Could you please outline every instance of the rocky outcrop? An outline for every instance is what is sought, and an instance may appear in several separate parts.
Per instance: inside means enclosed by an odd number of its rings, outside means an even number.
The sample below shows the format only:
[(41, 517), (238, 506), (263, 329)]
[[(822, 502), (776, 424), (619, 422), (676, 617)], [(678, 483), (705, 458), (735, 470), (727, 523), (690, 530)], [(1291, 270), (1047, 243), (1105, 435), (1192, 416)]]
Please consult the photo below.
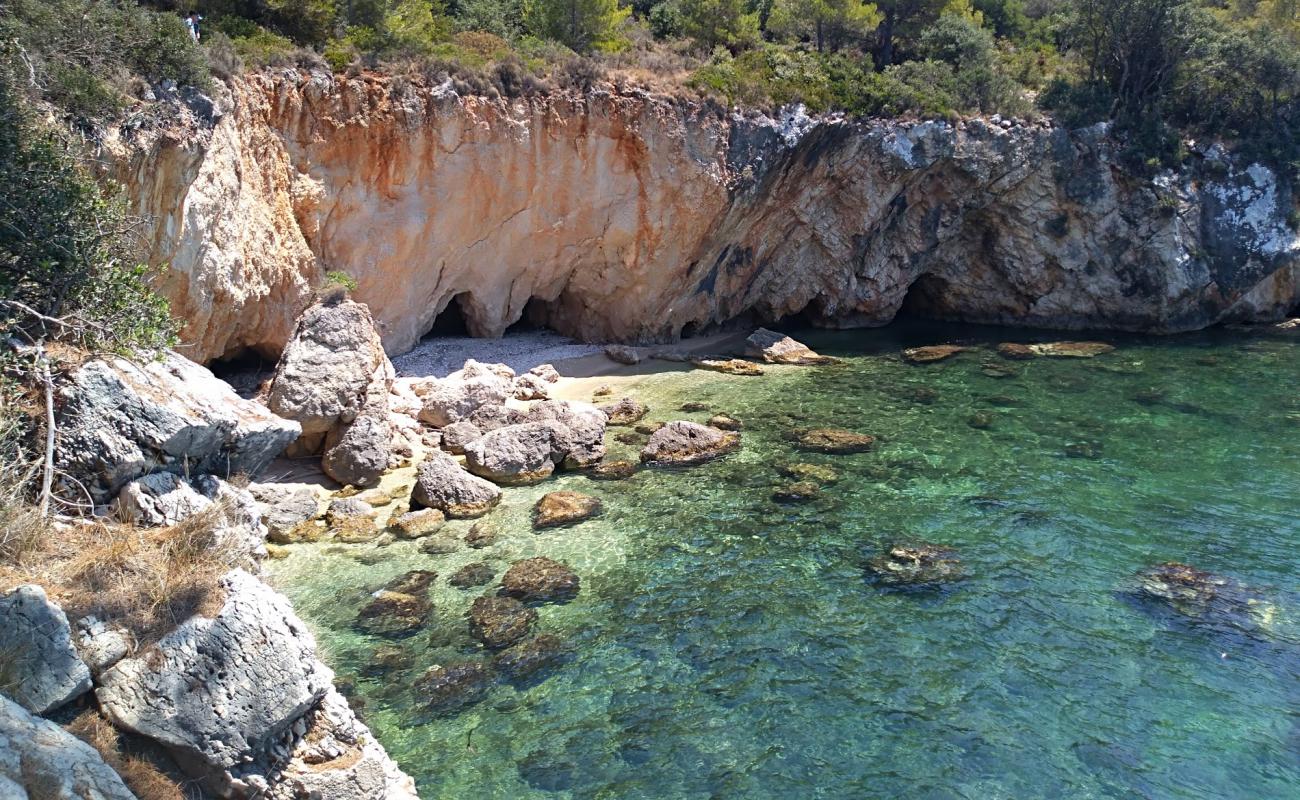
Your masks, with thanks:
[(228, 549), (232, 557), (245, 557), (251, 561), (264, 557), (268, 527), (262, 523), (262, 507), (248, 491), (211, 475), (201, 475), (188, 481), (172, 473), (155, 473), (128, 483), (118, 495), (117, 513), (127, 521), (146, 527), (177, 525), (200, 513), (209, 513), (213, 544)]
[(587, 467), (599, 461), (606, 454), (603, 440), (607, 418), (605, 413), (591, 405), (574, 401), (545, 401), (534, 404), (523, 418), (524, 424), (514, 424), (492, 430), (464, 446), (467, 469), (474, 474), (504, 485), (528, 484), (543, 480), (559, 468), (575, 469)]
[(299, 424), (276, 416), (260, 404), (240, 398), (229, 385), (215, 377), (210, 371), (174, 353), (165, 353), (160, 359), (139, 364), (119, 358), (92, 361), (74, 370), (60, 390), (55, 457), (60, 476), (55, 483), (59, 494), (72, 503), (108, 503), (127, 482), (158, 471), (180, 474), (255, 475), (300, 434)]
[(0, 689), (32, 713), (43, 714), (58, 708), (90, 690), (92, 674), (73, 647), (69, 622), (61, 607), (49, 601), (41, 586), (24, 584), (0, 598)]
[(0, 693), (0, 797), (9, 800), (136, 800), (135, 796), (93, 748), (51, 722), (33, 715)]
[(248, 573), (236, 570), (220, 581), (227, 599), (215, 618), (192, 617), (139, 657), (122, 660), (101, 676), (97, 695), (103, 712), (116, 725), (165, 745), (187, 771), (204, 780), (213, 792), (227, 794), (260, 764), (266, 764), (290, 727), (321, 701), (331, 687), (332, 673), (316, 659), (314, 639), (283, 598)]
[(1227, 320), (1281, 318), (1300, 298), (1300, 238), (1286, 221), (1296, 204), (1293, 189), (1265, 166), (1234, 159), (1217, 146), (1195, 145), (1185, 168), (1147, 178), (1122, 169), (1104, 125), (1072, 132), (1045, 122), (873, 120), (725, 112), (713, 105), (659, 97), (638, 89), (498, 100), (458, 96), (451, 88), (365, 74), (349, 77), (279, 68), (219, 88), (216, 122), (125, 129), (110, 139), (111, 171), (126, 184), (136, 212), (152, 221), (147, 237), (153, 262), (171, 264), (163, 286), (200, 360), (251, 348), (275, 354), (290, 340), (296, 316), (325, 270), (344, 269), (359, 282), (355, 295), (374, 312), (390, 353), (408, 349), (453, 304), (474, 336), (499, 335), (527, 312), (530, 320), (591, 341), (656, 342), (740, 316), (773, 321), (796, 313), (826, 326), (883, 325), (903, 307), (946, 318), (1052, 327), (1179, 331)]

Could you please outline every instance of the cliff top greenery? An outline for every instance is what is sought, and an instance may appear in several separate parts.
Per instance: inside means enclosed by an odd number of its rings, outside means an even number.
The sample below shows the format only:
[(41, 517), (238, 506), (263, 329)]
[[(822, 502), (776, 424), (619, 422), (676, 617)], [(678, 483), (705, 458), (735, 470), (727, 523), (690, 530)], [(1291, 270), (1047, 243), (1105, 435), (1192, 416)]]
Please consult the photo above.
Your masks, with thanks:
[[(265, 65), (327, 65), (337, 71), (381, 70), (450, 76), (461, 91), (510, 96), (590, 86), (606, 76), (660, 90), (713, 96), (728, 103), (762, 107), (801, 102), (814, 111), (838, 109), (857, 115), (952, 117), (963, 114), (1051, 115), (1072, 128), (1108, 120), (1129, 144), (1134, 166), (1153, 168), (1179, 161), (1184, 136), (1219, 137), (1279, 164), (1295, 166), (1300, 145), (1300, 0), (695, 0), (149, 0), (0, 0), (0, 36), (30, 87), (80, 120), (100, 120), (118, 113), (160, 80), (205, 87), (210, 72), (222, 78)], [(183, 15), (202, 13), (202, 45), (195, 46), (184, 31)]]

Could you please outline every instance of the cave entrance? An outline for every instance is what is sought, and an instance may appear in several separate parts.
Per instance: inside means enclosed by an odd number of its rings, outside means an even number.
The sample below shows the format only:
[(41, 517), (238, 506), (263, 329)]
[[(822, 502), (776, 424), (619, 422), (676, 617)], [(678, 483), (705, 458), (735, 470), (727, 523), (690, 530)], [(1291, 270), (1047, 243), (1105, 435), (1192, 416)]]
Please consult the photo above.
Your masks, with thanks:
[(253, 348), (245, 347), (232, 352), (208, 364), (209, 370), (218, 378), (232, 386), (239, 395), (247, 399), (255, 396), (263, 384), (273, 377), (278, 359), (269, 358), (263, 353)]
[(469, 293), (465, 292), (456, 295), (449, 302), (442, 312), (437, 315), (430, 330), (426, 333), (425, 338), (459, 337), (469, 337), (470, 333), (463, 305), (467, 300)]
[(508, 327), (504, 332), (505, 336), (524, 333), (533, 333), (549, 329), (547, 323), (550, 313), (550, 304), (542, 299), (534, 297), (529, 299), (519, 319)]
[(922, 274), (916, 278), (908, 288), (895, 319), (918, 318), (929, 319), (944, 318), (946, 305), (943, 299), (948, 296), (948, 282), (941, 277), (931, 274)]

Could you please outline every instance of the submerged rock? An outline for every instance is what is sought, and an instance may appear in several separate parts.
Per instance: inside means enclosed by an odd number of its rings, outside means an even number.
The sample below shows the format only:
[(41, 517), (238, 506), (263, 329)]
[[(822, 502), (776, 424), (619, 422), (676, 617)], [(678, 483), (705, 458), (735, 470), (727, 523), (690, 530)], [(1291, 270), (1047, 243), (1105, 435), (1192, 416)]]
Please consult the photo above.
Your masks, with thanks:
[(537, 610), (526, 606), (518, 599), (506, 596), (484, 596), (474, 599), (469, 611), (470, 631), (472, 635), (490, 649), (503, 649), (527, 637), (538, 618)]
[(553, 601), (566, 600), (576, 596), (580, 588), (580, 579), (567, 565), (545, 557), (536, 557), (514, 562), (501, 580), (503, 594), (527, 601)]
[(518, 680), (530, 677), (542, 669), (560, 660), (565, 654), (564, 642), (558, 637), (547, 634), (542, 634), (513, 645), (494, 656), (493, 663), (497, 670), (507, 677)]
[(772, 492), (772, 500), (778, 503), (790, 504), (810, 502), (816, 499), (820, 494), (820, 487), (817, 483), (810, 481), (798, 481), (778, 488)]
[(764, 374), (764, 369), (757, 364), (741, 359), (695, 359), (690, 362), (695, 367), (727, 374), (745, 376), (760, 376)]
[(997, 345), (996, 352), (1005, 358), (1016, 360), (1026, 360), (1034, 358), (1038, 355), (1031, 346), (1018, 343), (1005, 342)]
[(834, 360), (818, 354), (810, 348), (788, 336), (761, 327), (746, 339), (746, 356), (759, 358), (769, 363), (797, 365), (816, 365), (829, 363)]
[(967, 418), (967, 423), (970, 427), (983, 430), (991, 428), (995, 420), (994, 415), (987, 411), (978, 411)]
[(492, 483), (466, 471), (448, 454), (434, 451), (430, 454), (417, 470), (416, 482), (412, 494), (412, 500), (421, 506), (438, 509), (451, 518), (474, 518), (487, 513), (499, 503), (502, 492)]
[(401, 539), (418, 539), (429, 535), (441, 529), (447, 518), (441, 510), (430, 508), (425, 508), (418, 510), (404, 513), (396, 517), (389, 522), (389, 528)]
[(74, 648), (69, 623), (62, 609), (48, 599), (42, 587), (25, 583), (0, 598), (0, 689), (33, 714), (47, 714), (91, 690), (91, 673)]
[(623, 480), (632, 476), (638, 470), (638, 465), (634, 462), (623, 460), (604, 461), (592, 468), (586, 473), (589, 478), (596, 480)]
[(722, 456), (739, 448), (741, 442), (740, 434), (716, 429), (688, 421), (674, 421), (668, 423), (653, 435), (640, 454), (641, 462), (672, 466), (684, 466), (698, 464)]
[(534, 507), (533, 526), (538, 529), (570, 525), (587, 519), (600, 513), (603, 505), (598, 498), (572, 491), (558, 491), (549, 493), (540, 498)]
[(648, 406), (630, 397), (624, 397), (616, 403), (601, 406), (600, 410), (606, 414), (609, 420), (608, 424), (614, 426), (632, 426), (646, 416), (650, 410)]
[(392, 637), (408, 636), (417, 632), (427, 624), (432, 607), (427, 591), (438, 573), (426, 570), (414, 570), (396, 578), (375, 594), (372, 600), (361, 609), (355, 626), (366, 633)]
[(467, 661), (435, 666), (430, 669), (415, 682), (415, 690), (428, 710), (437, 713), (452, 713), (482, 700), (493, 682), (491, 672), (484, 663)]
[(835, 469), (828, 466), (808, 463), (791, 463), (777, 466), (777, 471), (783, 476), (800, 481), (811, 481), (821, 484), (832, 484), (838, 482), (839, 476)]
[(710, 407), (707, 403), (693, 401), (684, 403), (679, 408), (680, 411), (690, 413), (709, 411)]
[(472, 525), (465, 535), (465, 541), (471, 548), (478, 549), (486, 548), (495, 544), (499, 537), (499, 532), (494, 524), (484, 520), (480, 520)]
[(708, 426), (725, 431), (740, 431), (743, 427), (743, 423), (739, 420), (731, 416), (724, 414), (716, 414), (708, 420)]
[(1082, 358), (1089, 358), (1114, 351), (1114, 346), (1103, 342), (1087, 341), (1067, 341), (1030, 345), (1029, 349), (1036, 355), (1051, 357)]
[(839, 455), (865, 452), (871, 449), (875, 441), (873, 436), (835, 428), (820, 428), (800, 432), (796, 439), (798, 446), (803, 449), (830, 454)]
[(495, 570), (485, 562), (473, 562), (460, 568), (448, 578), (448, 584), (457, 588), (469, 588), (489, 584), (495, 576)]
[(1255, 590), (1232, 579), (1177, 562), (1166, 562), (1143, 570), (1137, 575), (1139, 596), (1160, 603), (1190, 620), (1224, 628), (1230, 628), (1250, 634), (1270, 635), (1278, 617), (1277, 606)]
[(888, 548), (885, 552), (869, 561), (868, 570), (880, 584), (888, 586), (927, 586), (950, 582), (963, 577), (962, 567), (955, 551), (949, 548), (926, 543), (910, 545), (895, 545)]
[(945, 344), (909, 348), (902, 351), (902, 357), (904, 361), (914, 364), (923, 364), (932, 363), (948, 359), (970, 349), (964, 346)]
[(638, 424), (634, 427), (634, 431), (638, 434), (646, 436), (652, 435), (667, 424), (658, 420), (657, 422), (645, 422)]

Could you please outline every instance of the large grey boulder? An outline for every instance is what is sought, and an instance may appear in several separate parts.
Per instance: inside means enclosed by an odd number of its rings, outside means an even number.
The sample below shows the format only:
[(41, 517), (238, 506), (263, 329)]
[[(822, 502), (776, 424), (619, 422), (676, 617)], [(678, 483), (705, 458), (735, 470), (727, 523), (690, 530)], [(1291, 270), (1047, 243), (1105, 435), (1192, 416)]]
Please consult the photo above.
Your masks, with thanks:
[(760, 358), (768, 363), (802, 365), (810, 365), (825, 364), (833, 360), (818, 354), (806, 345), (786, 335), (764, 328), (759, 328), (747, 338), (744, 355), (754, 358)]
[(0, 797), (4, 800), (137, 800), (117, 773), (106, 764), (96, 750), (57, 725), (32, 714), (5, 696), (0, 694)]
[(451, 455), (433, 450), (417, 470), (416, 482), (412, 492), (412, 500), (418, 505), (443, 511), (448, 518), (472, 518), (481, 516), (496, 506), (500, 500), (501, 492), (493, 483), (466, 472)]
[(740, 433), (721, 430), (687, 421), (671, 421), (653, 434), (640, 454), (641, 461), (666, 466), (683, 466), (699, 464), (731, 452), (740, 447)]
[(62, 609), (50, 601), (40, 585), (22, 585), (0, 598), (0, 689), (32, 713), (43, 714), (58, 708), (91, 689), (91, 673), (73, 647), (70, 625)]
[(556, 453), (554, 427), (544, 422), (509, 426), (492, 431), (464, 445), (467, 469), (474, 474), (504, 485), (524, 485), (538, 482), (550, 476), (557, 466), (557, 457), (562, 463), (565, 453)]
[(293, 745), (285, 765), (276, 771), (268, 791), (263, 796), (270, 800), (302, 800), (307, 797), (325, 800), (418, 800), (413, 781), (392, 760), (366, 727), (356, 717), (341, 694), (332, 688), (305, 720), (305, 732)]
[(260, 404), (240, 398), (229, 385), (214, 376), (210, 371), (170, 351), (157, 360), (140, 365), (120, 358), (93, 360), (75, 370), (59, 391), (55, 458), (60, 477), (55, 483), (59, 495), (72, 502), (108, 503), (128, 481), (156, 472), (229, 475), (239, 473), (256, 474), (300, 435), (300, 425), (272, 414)]
[(468, 418), (483, 406), (498, 406), (514, 395), (513, 372), (501, 365), (485, 365), (471, 359), (461, 369), (440, 380), (431, 381), (417, 388), (422, 397), (422, 407), (418, 417), (420, 421), (440, 428)]
[(267, 400), (271, 411), (302, 424), (302, 436), (290, 452), (296, 455), (319, 454), (325, 446), (328, 434), (341, 435), (344, 428), (355, 421), (366, 406), (379, 402), (385, 403), (395, 375), (367, 306), (348, 300), (333, 302), (328, 300), (309, 308), (300, 316), (291, 339), (280, 358)]
[(210, 511), (214, 544), (230, 549), (231, 554), (256, 559), (266, 556), (265, 545), (268, 530), (261, 520), (261, 507), (249, 492), (212, 475), (202, 475), (187, 481), (173, 473), (156, 473), (133, 481), (124, 486), (118, 496), (118, 513), (126, 520), (143, 527), (151, 527), (177, 525), (195, 515)]
[(544, 423), (553, 430), (553, 451), (561, 456), (557, 464), (567, 469), (577, 469), (595, 464), (604, 457), (606, 449), (603, 443), (608, 418), (606, 414), (592, 404), (577, 401), (549, 400), (536, 403), (529, 409), (527, 421), (531, 423)]
[(385, 413), (368, 410), (339, 432), (331, 432), (327, 438), (327, 448), (322, 459), (322, 469), (331, 478), (341, 484), (365, 488), (377, 485), (382, 475), (388, 468), (392, 452), (393, 431)]
[(298, 525), (318, 516), (320, 503), (314, 491), (309, 486), (272, 483), (254, 483), (249, 485), (248, 490), (258, 503), (261, 518), (268, 530), (268, 536), (283, 540)]
[(226, 599), (216, 618), (192, 617), (137, 658), (123, 659), (102, 675), (97, 694), (102, 710), (115, 725), (161, 743), (171, 751), (184, 769), (204, 780), (210, 791), (220, 794), (229, 790), (232, 768), (266, 758), (276, 741), (324, 697), (331, 687), (332, 673), (316, 659), (314, 638), (286, 600), (247, 572), (235, 569), (219, 582)]

